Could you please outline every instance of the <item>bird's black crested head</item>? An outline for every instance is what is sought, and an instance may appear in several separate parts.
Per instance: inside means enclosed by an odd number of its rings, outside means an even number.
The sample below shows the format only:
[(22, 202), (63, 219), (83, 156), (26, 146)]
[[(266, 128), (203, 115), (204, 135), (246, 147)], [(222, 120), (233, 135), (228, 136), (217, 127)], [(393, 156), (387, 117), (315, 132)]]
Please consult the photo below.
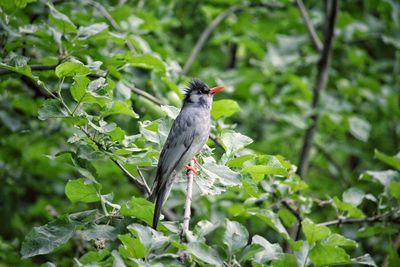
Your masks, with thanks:
[(187, 87), (184, 91), (184, 92), (186, 96), (187, 97), (191, 95), (192, 94), (209, 94), (210, 90), (208, 86), (203, 82), (197, 79), (192, 79), (189, 83), (188, 89)]

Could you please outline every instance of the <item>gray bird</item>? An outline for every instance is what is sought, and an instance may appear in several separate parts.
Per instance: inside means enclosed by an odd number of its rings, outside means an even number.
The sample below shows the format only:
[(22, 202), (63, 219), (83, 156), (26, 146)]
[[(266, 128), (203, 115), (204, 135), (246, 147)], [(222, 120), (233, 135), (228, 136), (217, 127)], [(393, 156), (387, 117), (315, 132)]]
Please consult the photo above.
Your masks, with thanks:
[(189, 83), (189, 87), (186, 89), (185, 96), (182, 107), (179, 114), (173, 124), (163, 148), (159, 158), (156, 176), (151, 195), (150, 200), (155, 201), (155, 205), (153, 221), (153, 228), (156, 229), (159, 219), (162, 205), (168, 196), (172, 187), (176, 174), (185, 167), (189, 170), (196, 172), (192, 167), (187, 165), (191, 160), (202, 148), (208, 139), (210, 131), (210, 113), (211, 105), (214, 93), (223, 89), (223, 85), (209, 89), (206, 84), (199, 80), (194, 79)]

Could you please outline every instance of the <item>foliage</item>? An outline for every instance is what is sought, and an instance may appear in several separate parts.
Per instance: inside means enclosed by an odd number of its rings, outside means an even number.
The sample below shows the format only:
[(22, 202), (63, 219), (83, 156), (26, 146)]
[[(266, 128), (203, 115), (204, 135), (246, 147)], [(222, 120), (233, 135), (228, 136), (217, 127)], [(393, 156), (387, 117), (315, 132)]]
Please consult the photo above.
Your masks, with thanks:
[[(393, 0), (355, 2), (341, 1), (335, 29), (328, 86), (321, 93), (318, 108), (311, 109), (318, 57), (294, 1), (125, 1), (69, 1), (19, 0), (0, 2), (1, 39), (0, 86), (0, 167), (0, 207), (4, 217), (0, 231), (0, 266), (177, 266), (181, 265), (220, 266), (323, 266), (338, 265), (399, 266), (400, 178), (399, 129), (400, 25), (400, 5)], [(222, 84), (227, 88), (216, 96), (212, 108), (212, 137), (200, 154), (189, 233), (182, 239), (180, 235), (185, 197), (185, 174), (181, 173), (170, 197), (164, 206), (165, 216), (156, 232), (151, 227), (154, 205), (146, 199), (146, 185), (152, 183), (159, 154), (183, 98), (181, 91), (195, 75), (212, 86)], [(316, 113), (319, 119), (307, 174), (300, 178), (296, 168), (305, 130), (311, 125)], [(181, 70), (202, 32), (214, 19), (227, 10), (232, 11), (214, 30), (186, 75)], [(308, 1), (309, 15), (321, 39), (326, 21), (323, 1)]]

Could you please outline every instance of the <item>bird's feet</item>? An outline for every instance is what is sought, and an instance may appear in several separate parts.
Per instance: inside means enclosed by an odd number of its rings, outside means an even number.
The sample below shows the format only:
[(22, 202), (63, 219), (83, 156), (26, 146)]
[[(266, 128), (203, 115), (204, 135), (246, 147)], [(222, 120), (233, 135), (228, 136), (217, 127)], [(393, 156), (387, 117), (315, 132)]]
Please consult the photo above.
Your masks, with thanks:
[(185, 164), (185, 168), (187, 169), (187, 172), (191, 172), (190, 171), (196, 175), (197, 175), (197, 171), (195, 167), (194, 166), (186, 165)]

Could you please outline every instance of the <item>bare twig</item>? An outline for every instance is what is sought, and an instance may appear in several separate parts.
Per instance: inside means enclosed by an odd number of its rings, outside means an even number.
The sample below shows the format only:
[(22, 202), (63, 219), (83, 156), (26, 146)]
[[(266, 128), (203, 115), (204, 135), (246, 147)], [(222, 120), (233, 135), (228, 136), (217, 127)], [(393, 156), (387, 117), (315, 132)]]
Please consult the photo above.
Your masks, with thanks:
[(211, 34), (220, 23), (226, 18), (241, 8), (240, 6), (232, 6), (221, 13), (211, 21), (211, 22), (202, 33), (196, 44), (192, 50), (190, 55), (182, 71), (182, 75), (186, 75), (191, 67), (195, 59), (205, 44)]
[[(324, 43), (323, 47), (318, 64), (317, 75), (315, 85), (313, 91), (313, 97), (311, 107), (315, 110), (319, 102), (320, 92), (325, 89), (328, 79), (329, 72), (330, 54), (334, 33), (334, 29), (336, 18), (338, 11), (338, 0), (330, 0), (328, 5), (327, 18), (326, 27), (325, 25)], [(311, 125), (307, 129), (303, 140), (303, 144), (301, 150), (299, 158), (298, 171), (299, 176), (304, 178), (304, 177), (307, 172), (311, 147), (313, 142), (316, 130), (317, 125), (319, 120), (319, 113), (315, 111), (315, 114), (311, 117), (312, 121)]]
[(147, 99), (156, 104), (161, 106), (162, 105), (166, 105), (166, 103), (162, 100), (150, 94), (143, 90), (137, 88), (129, 84), (128, 85), (126, 81), (123, 81), (125, 86), (127, 86), (130, 90), (138, 95), (139, 95)]
[[(107, 10), (103, 5), (95, 1), (91, 0), (87, 0), (88, 3), (93, 6), (108, 20), (111, 25), (116, 31), (121, 32), (121, 28), (119, 24), (118, 24)], [(132, 54), (136, 54), (136, 51), (132, 44), (128, 39), (125, 43), (128, 48), (131, 52)]]
[(296, 3), (300, 12), (302, 18), (309, 34), (313, 45), (318, 52), (321, 52), (323, 48), (322, 44), (316, 32), (314, 27), (311, 22), (310, 18), (302, 0), (296, 0)]
[[(185, 237), (189, 229), (189, 225), (191, 216), (191, 206), (192, 196), (193, 180), (194, 174), (190, 169), (187, 173), (187, 188), (184, 212), (183, 222), (182, 237)], [(190, 162), (189, 166), (195, 167), (195, 163), (193, 159)]]
[(355, 218), (341, 218), (334, 220), (321, 223), (319, 225), (327, 226), (334, 225), (353, 224), (370, 223), (387, 222), (395, 224), (400, 224), (400, 217), (396, 217), (392, 218), (388, 217), (392, 212), (388, 212), (381, 215), (371, 216), (373, 217)]
[(253, 3), (253, 4), (238, 6), (232, 6), (221, 13), (211, 21), (211, 22), (203, 31), (192, 50), (188, 59), (182, 71), (182, 75), (186, 75), (190, 69), (195, 59), (202, 49), (208, 39), (217, 26), (225, 19), (232, 14), (244, 8), (249, 7), (264, 7), (270, 9), (282, 9), (286, 7), (278, 4), (258, 3)]
[(114, 159), (111, 159), (123, 172), (130, 180), (132, 182), (133, 182), (144, 195), (149, 195), (151, 194), (151, 190), (144, 179), (139, 180), (139, 179), (131, 174), (121, 163)]

